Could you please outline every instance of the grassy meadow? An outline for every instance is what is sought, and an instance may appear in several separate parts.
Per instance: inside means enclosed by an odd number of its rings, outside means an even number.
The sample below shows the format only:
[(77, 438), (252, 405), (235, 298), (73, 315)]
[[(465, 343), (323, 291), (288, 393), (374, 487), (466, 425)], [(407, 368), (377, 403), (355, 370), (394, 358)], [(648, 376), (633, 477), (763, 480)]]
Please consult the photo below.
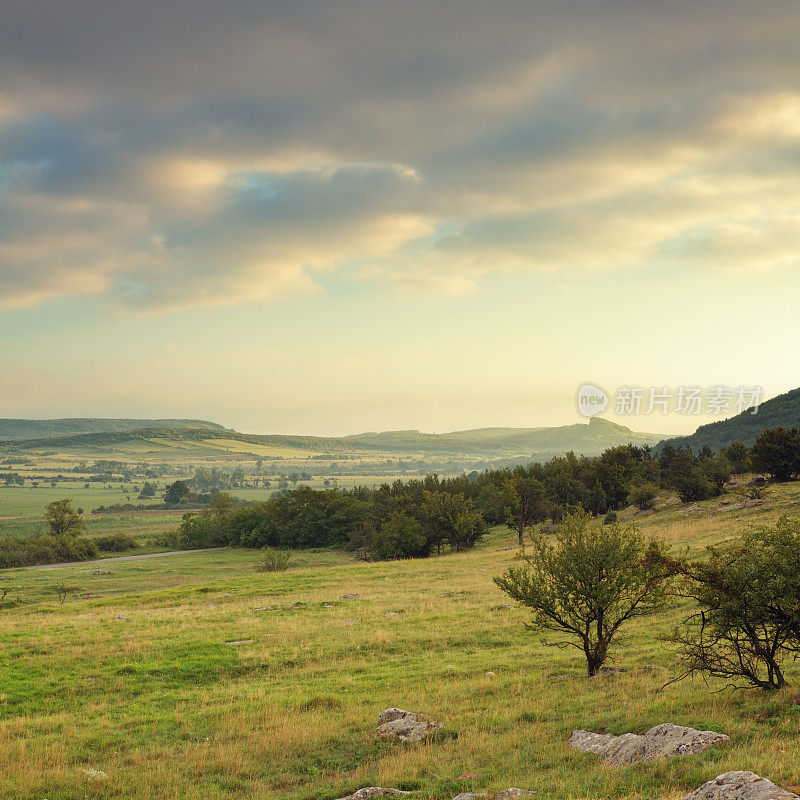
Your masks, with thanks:
[[(788, 788), (800, 784), (800, 667), (789, 666), (789, 679), (798, 686), (772, 696), (697, 678), (663, 686), (681, 671), (673, 650), (660, 640), (685, 613), (681, 605), (632, 626), (612, 659), (625, 673), (587, 680), (578, 650), (545, 647), (541, 637), (524, 631), (525, 610), (504, 607), (507, 599), (490, 580), (514, 562), (514, 537), (503, 528), (493, 531), (473, 552), (409, 561), (362, 563), (339, 551), (298, 552), (287, 573), (257, 573), (257, 551), (228, 550), (111, 564), (78, 566), (5, 571), (0, 585), (22, 604), (0, 610), (3, 667), (0, 676), (0, 797), (19, 799), (136, 798), (329, 800), (371, 784), (416, 790), (419, 798), (448, 798), (470, 789), (491, 792), (513, 786), (531, 789), (541, 798), (677, 798), (725, 770), (750, 769)], [(619, 768), (566, 748), (572, 729), (638, 733), (665, 721), (726, 732), (732, 744), (699, 755)], [(670, 502), (638, 517), (642, 530), (694, 551), (797, 507), (796, 490), (778, 487), (766, 506), (722, 512), (719, 500), (698, 504), (695, 512)], [(391, 705), (424, 712), (447, 725), (444, 732), (421, 746), (379, 743), (374, 736), (378, 713)], [(72, 588), (62, 605), (52, 589), (58, 582)], [(91, 781), (82, 769), (106, 771), (108, 780)]]

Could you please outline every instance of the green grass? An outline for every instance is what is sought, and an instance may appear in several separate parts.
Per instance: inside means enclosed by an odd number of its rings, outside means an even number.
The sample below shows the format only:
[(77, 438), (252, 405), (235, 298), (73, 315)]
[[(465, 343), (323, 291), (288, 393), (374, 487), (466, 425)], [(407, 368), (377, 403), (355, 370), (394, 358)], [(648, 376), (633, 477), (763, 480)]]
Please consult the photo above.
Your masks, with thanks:
[[(800, 784), (800, 694), (792, 689), (770, 697), (751, 691), (731, 692), (715, 681), (684, 681), (663, 688), (665, 674), (636, 671), (594, 680), (585, 679), (579, 652), (551, 648), (523, 629), (526, 612), (500, 606), (507, 600), (490, 581), (514, 560), (513, 536), (498, 530), (471, 553), (413, 561), (364, 564), (336, 551), (294, 553), (295, 567), (284, 573), (256, 573), (257, 552), (229, 551), (111, 564), (108, 575), (94, 575), (95, 565), (5, 572), (0, 581), (23, 605), (0, 611), (3, 665), (0, 675), (0, 797), (17, 799), (136, 798), (330, 800), (369, 784), (415, 789), (419, 798), (449, 798), (467, 789), (494, 791), (512, 786), (532, 789), (542, 798), (678, 798), (707, 779), (729, 769), (750, 769), (784, 786)], [(665, 721), (724, 731), (732, 737), (732, 745), (695, 756), (622, 768), (607, 767), (592, 756), (569, 751), (565, 742), (573, 728), (636, 733)], [(738, 520), (706, 503), (696, 517), (668, 506), (641, 518), (643, 528), (677, 544), (699, 549), (776, 510), (754, 509)], [(658, 664), (672, 677), (680, 671), (673, 652), (660, 639), (683, 613), (676, 608), (633, 626), (613, 658), (618, 666)], [(391, 705), (422, 711), (447, 724), (446, 734), (423, 746), (392, 745), (374, 740), (377, 715)], [(89, 784), (80, 769), (91, 766), (109, 773), (106, 783)], [(50, 591), (57, 581), (75, 587), (63, 606)], [(800, 681), (800, 669), (792, 664), (789, 678)], [(345, 593), (359, 593), (359, 599), (340, 600)], [(473, 780), (459, 780), (466, 772), (481, 776)]]
[(112, 485), (112, 489), (106, 489), (105, 485), (91, 484), (89, 489), (84, 488), (85, 481), (67, 481), (56, 483), (55, 489), (48, 483), (37, 486), (11, 487), (0, 486), (0, 518), (5, 517), (25, 515), (43, 515), (48, 502), (66, 497), (71, 498), (75, 507), (83, 508), (87, 514), (93, 509), (101, 505), (109, 505), (118, 503), (147, 504), (156, 503), (160, 500), (138, 500), (137, 493), (132, 490), (133, 485), (142, 485), (142, 481), (126, 483), (127, 492), (121, 491), (119, 485)]

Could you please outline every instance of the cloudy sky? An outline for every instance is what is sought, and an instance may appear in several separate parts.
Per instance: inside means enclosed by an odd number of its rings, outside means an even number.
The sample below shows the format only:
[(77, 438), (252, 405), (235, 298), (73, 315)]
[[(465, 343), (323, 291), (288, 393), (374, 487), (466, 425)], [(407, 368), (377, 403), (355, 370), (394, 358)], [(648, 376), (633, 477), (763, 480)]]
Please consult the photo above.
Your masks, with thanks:
[[(576, 422), (575, 392), (585, 380), (604, 386), (761, 385), (770, 395), (799, 385), (800, 211), (800, 8), (797, 1), (679, 0), (229, 0), (4, 0), (0, 19), (0, 416), (198, 416), (257, 432), (341, 433), (402, 427), (436, 431), (492, 425), (533, 426)], [(619, 419), (634, 428), (667, 432), (692, 430), (700, 419), (673, 414)]]

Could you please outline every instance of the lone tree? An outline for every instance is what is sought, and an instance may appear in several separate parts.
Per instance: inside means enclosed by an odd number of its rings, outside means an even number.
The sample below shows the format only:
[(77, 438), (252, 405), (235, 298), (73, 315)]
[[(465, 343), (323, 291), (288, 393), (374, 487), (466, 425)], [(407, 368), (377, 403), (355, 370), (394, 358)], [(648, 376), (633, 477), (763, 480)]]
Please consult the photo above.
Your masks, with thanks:
[(188, 498), (190, 494), (189, 488), (183, 480), (177, 480), (167, 487), (163, 498), (165, 503), (172, 504), (179, 503)]
[(516, 476), (505, 481), (502, 490), (507, 525), (517, 532), (520, 548), (524, 543), (524, 533), (535, 524), (545, 520), (549, 515), (549, 509), (544, 484), (535, 478), (531, 477)]
[(585, 654), (589, 678), (595, 676), (603, 665), (622, 627), (632, 619), (650, 614), (665, 605), (671, 593), (670, 570), (661, 558), (662, 548), (656, 539), (645, 540), (635, 528), (595, 523), (584, 511), (565, 516), (552, 544), (536, 533), (533, 537), (533, 552), (522, 554), (526, 566), (510, 568), (503, 576), (494, 579), (496, 584), (512, 598), (534, 612), (533, 621), (525, 626), (530, 629), (567, 635), (567, 639), (550, 643), (554, 646), (574, 646)]
[(73, 507), (70, 499), (55, 500), (47, 505), (44, 517), (53, 536), (77, 535), (83, 530), (85, 523), (82, 517)]

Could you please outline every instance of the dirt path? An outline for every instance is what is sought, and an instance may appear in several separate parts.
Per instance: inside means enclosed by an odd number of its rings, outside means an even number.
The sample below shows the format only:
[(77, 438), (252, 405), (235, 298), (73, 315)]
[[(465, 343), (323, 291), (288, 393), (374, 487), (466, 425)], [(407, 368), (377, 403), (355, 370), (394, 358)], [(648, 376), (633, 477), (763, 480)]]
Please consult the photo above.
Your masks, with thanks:
[(218, 548), (209, 548), (146, 554), (114, 557), (110, 558), (53, 564), (38, 565), (23, 567), (13, 567), (5, 569), (51, 569), (72, 566), (107, 564), (116, 562), (173, 556), (198, 553), (204, 553), (218, 551), (226, 548), (216, 547)]

